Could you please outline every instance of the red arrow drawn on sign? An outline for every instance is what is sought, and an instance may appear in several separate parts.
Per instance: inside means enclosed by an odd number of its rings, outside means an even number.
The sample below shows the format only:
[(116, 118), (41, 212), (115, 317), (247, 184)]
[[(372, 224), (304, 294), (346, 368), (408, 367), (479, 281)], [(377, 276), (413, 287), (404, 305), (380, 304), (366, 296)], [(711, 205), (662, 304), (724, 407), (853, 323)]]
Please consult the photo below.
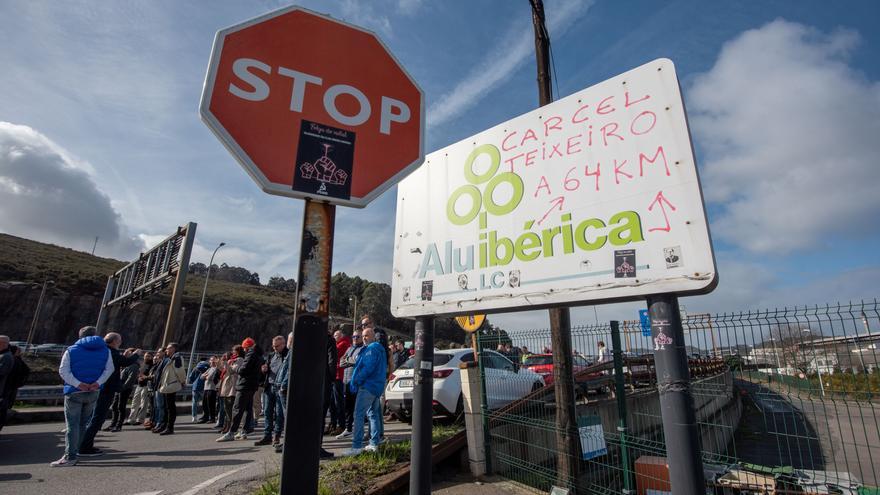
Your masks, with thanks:
[(652, 211), (655, 204), (659, 205), (660, 209), (662, 212), (665, 222), (665, 227), (657, 227), (648, 229), (649, 232), (656, 231), (662, 231), (669, 232), (671, 228), (666, 210), (663, 204), (664, 202), (674, 211), (676, 211), (676, 207), (663, 195), (662, 191), (659, 191), (655, 198), (648, 207), (648, 211)]
[(561, 211), (564, 203), (564, 198), (565, 197), (561, 196), (556, 198), (551, 201), (551, 206), (544, 215), (538, 222), (540, 226), (542, 223), (555, 208)]

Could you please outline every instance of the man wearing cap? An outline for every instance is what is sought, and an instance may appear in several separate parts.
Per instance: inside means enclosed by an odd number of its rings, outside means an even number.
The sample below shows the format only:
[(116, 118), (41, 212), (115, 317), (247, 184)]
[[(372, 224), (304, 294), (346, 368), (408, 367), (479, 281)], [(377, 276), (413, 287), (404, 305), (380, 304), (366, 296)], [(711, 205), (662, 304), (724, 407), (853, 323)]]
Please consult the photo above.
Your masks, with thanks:
[(262, 351), (252, 338), (248, 337), (241, 344), (245, 352), (245, 356), (237, 370), (239, 376), (236, 386), (236, 393), (232, 416), (232, 422), (228, 432), (216, 440), (220, 442), (229, 441), (234, 439), (241, 440), (247, 440), (247, 435), (243, 430), (233, 436), (240, 426), (245, 413), (253, 408), (254, 393), (258, 389), (261, 377)]

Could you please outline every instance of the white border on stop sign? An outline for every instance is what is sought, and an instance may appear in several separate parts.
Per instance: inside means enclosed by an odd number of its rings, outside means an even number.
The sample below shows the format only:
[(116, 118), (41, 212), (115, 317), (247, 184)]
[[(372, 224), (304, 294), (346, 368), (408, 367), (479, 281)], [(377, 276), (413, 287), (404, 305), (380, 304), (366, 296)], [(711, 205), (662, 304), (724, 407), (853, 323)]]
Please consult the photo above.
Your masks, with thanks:
[[(423, 164), (425, 157), (425, 96), (423, 90), (380, 37), (373, 31), (328, 16), (297, 5), (290, 5), (219, 30), (215, 36), (198, 111), (203, 121), (263, 191), (270, 194), (300, 199), (310, 199), (348, 207), (363, 208)], [(270, 19), (294, 11), (301, 11), (373, 36), (417, 90), (420, 96), (419, 121), (419, 154), (418, 158), (363, 197), (353, 197), (349, 200), (334, 198), (292, 190), (289, 185), (270, 182), (258, 167), (213, 114), (209, 108), (225, 36)], [(358, 169), (356, 162), (352, 170)]]

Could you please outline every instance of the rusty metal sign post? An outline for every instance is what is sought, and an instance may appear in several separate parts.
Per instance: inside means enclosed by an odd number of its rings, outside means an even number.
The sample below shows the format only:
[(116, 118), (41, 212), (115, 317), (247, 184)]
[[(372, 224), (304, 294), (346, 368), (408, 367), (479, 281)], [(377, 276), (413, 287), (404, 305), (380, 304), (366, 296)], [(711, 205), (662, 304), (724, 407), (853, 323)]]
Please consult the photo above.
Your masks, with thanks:
[[(318, 483), (319, 457), (315, 454), (320, 450), (323, 435), (325, 388), (327, 336), (329, 319), (330, 287), (334, 228), (335, 224), (335, 205), (306, 200), (305, 204), (298, 281), (298, 294), (294, 332), (294, 343), (291, 353), (292, 364), (289, 371), (288, 405), (285, 426), (288, 438), (284, 443), (281, 474), (281, 493), (317, 493)], [(295, 442), (292, 435), (295, 431)]]

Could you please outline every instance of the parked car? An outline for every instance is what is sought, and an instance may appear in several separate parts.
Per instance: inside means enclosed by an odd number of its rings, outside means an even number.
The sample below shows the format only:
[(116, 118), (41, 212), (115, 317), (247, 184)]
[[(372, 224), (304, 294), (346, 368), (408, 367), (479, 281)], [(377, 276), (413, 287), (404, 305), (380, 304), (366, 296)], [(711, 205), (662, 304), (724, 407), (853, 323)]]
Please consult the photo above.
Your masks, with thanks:
[[(544, 386), (543, 378), (532, 371), (517, 365), (504, 356), (494, 351), (483, 351), (483, 365), (486, 378), (486, 391), (488, 408), (497, 409), (526, 395)], [(463, 401), (459, 365), (463, 362), (474, 362), (473, 349), (435, 350), (433, 362), (433, 408), (435, 414), (453, 417), (460, 415), (463, 410)], [(412, 419), (413, 369), (415, 358), (410, 358), (390, 376), (385, 393), (385, 405), (403, 421), (409, 423)]]
[[(579, 354), (574, 354), (572, 363), (573, 371), (576, 377), (576, 384), (584, 395), (591, 389), (602, 394), (606, 389), (606, 384), (603, 382), (596, 383), (597, 380), (601, 380), (606, 376), (601, 372), (590, 372), (578, 375), (582, 371), (593, 364), (590, 360)], [(553, 354), (533, 354), (528, 356), (524, 359), (523, 366), (542, 376), (546, 385), (553, 383)]]
[(68, 345), (49, 343), (37, 345), (32, 348), (32, 352), (36, 354), (44, 353), (63, 353), (67, 349)]

